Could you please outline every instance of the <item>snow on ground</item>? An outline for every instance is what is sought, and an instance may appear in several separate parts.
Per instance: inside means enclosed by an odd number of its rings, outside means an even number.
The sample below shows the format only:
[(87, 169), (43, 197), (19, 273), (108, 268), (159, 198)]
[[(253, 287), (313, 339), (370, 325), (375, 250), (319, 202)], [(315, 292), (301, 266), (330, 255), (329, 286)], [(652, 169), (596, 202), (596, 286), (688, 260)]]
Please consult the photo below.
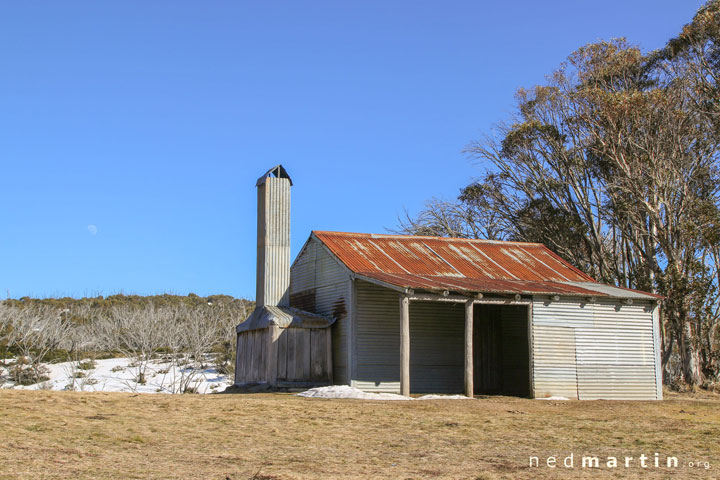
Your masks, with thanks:
[(335, 385), (331, 386), (313, 388), (297, 394), (298, 396), (314, 398), (343, 398), (369, 400), (408, 400), (411, 398), (400, 395), (389, 393), (369, 393), (347, 385)]
[(548, 397), (536, 398), (539, 400), (547, 400), (564, 401), (568, 401), (569, 399), (570, 398), (559, 396), (552, 396)]
[[(95, 368), (88, 370), (79, 370), (70, 362), (44, 364), (49, 370), (50, 380), (29, 386), (13, 385), (12, 383), (0, 384), (0, 388), (68, 390), (153, 393), (179, 393), (184, 385), (195, 388), (198, 393), (209, 393), (220, 392), (233, 383), (229, 376), (220, 374), (211, 366), (190, 376), (189, 369), (175, 368), (171, 362), (154, 361), (148, 364), (145, 376), (147, 381), (143, 384), (136, 383), (138, 369), (129, 358), (112, 358), (110, 359), (95, 360)], [(83, 378), (73, 378), (73, 372), (82, 372)]]
[(420, 397), (417, 397), (417, 399), (422, 400), (468, 400), (472, 398), (462, 395), (425, 395)]
[(391, 393), (375, 393), (365, 392), (359, 389), (346, 385), (329, 386), (313, 388), (297, 394), (299, 396), (313, 398), (353, 399), (370, 400), (392, 400), (390, 401), (400, 400), (404, 401), (411, 400), (430, 400), (463, 399), (468, 400), (471, 398), (461, 395), (427, 395), (413, 398)]
[[(200, 394), (220, 392), (233, 383), (229, 376), (220, 374), (211, 366), (188, 377), (190, 369), (178, 369), (170, 362), (155, 360), (147, 365), (144, 384), (137, 383), (138, 368), (130, 358), (109, 358), (95, 361), (94, 369), (86, 370), (77, 369), (77, 363), (70, 362), (42, 364), (49, 369), (50, 380), (29, 386), (15, 385), (10, 382), (0, 384), (0, 388), (64, 390), (151, 393), (180, 393), (185, 385), (192, 387)], [(465, 395), (426, 395), (419, 397), (408, 397), (391, 393), (371, 393), (345, 385), (337, 385), (309, 389), (296, 395), (303, 397), (340, 399), (383, 400), (469, 400)], [(568, 400), (563, 397), (550, 397), (545, 400)], [(72, 378), (80, 371), (82, 378)]]

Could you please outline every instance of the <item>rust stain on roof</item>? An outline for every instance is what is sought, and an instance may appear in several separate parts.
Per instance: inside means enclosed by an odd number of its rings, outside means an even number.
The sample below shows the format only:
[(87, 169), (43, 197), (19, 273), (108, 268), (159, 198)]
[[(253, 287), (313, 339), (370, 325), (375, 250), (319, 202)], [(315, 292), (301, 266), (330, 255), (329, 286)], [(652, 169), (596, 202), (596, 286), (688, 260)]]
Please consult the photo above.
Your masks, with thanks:
[(329, 248), (332, 253), (354, 273), (396, 286), (436, 291), (443, 290), (462, 292), (519, 293), (608, 296), (604, 293), (576, 284), (596, 281), (573, 266), (543, 245), (537, 243), (507, 242), (454, 238), (314, 231), (313, 235)]

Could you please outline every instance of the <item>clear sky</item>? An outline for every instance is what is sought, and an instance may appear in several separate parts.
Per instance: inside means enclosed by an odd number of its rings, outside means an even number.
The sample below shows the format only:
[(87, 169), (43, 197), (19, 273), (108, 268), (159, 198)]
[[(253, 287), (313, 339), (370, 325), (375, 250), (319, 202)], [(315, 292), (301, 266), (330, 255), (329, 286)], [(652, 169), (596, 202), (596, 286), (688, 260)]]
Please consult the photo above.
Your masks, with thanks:
[(0, 290), (2, 297), (173, 293), (224, 294), (254, 298), (255, 260), (255, 179), (272, 166), (282, 162), (292, 177), (292, 257), (296, 255), (312, 229), (381, 233), (396, 225), (403, 208), (416, 213), (430, 196), (451, 199), (484, 168), (462, 155), (462, 149), (512, 113), (514, 89), (538, 84), (579, 45), (623, 35), (646, 51), (660, 47), (691, 19), (701, 0), (512, 1), (366, 1), (300, 2), (80, 1), (0, 2)]

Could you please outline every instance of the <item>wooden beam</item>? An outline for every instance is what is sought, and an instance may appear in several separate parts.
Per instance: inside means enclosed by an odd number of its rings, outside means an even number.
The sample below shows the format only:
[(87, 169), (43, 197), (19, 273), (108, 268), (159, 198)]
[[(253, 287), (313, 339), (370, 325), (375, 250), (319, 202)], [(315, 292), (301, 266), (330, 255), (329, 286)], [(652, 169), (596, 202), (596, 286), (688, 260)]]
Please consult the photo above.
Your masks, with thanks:
[(470, 298), (466, 296), (454, 295), (444, 296), (440, 294), (434, 294), (417, 293), (408, 296), (411, 301), (437, 301), (459, 303), (464, 303)]
[(400, 392), (402, 396), (410, 396), (410, 342), (409, 319), (409, 299), (407, 295), (401, 295), (400, 298)]
[(474, 396), (473, 373), (473, 308), (474, 304), (473, 300), (468, 300), (465, 304), (465, 364), (464, 379), (465, 395), (472, 398)]
[(359, 274), (353, 274), (355, 278), (361, 280), (378, 285), (379, 286), (400, 292), (405, 293), (405, 287), (401, 287), (390, 283), (379, 280)]
[(447, 297), (435, 294), (424, 294), (416, 293), (413, 295), (409, 295), (408, 298), (412, 301), (431, 301), (457, 303), (466, 303), (468, 300), (472, 300), (476, 304), (514, 305), (529, 305), (533, 301), (530, 299), (515, 300), (514, 298), (491, 297), (475, 298), (467, 296), (454, 295), (450, 295)]

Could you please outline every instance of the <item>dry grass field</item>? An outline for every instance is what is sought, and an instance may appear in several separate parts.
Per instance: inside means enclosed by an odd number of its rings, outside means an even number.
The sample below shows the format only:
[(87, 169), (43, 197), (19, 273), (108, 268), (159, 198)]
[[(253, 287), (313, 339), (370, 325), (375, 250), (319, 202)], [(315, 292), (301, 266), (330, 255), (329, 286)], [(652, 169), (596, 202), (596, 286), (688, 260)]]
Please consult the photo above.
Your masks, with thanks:
[[(559, 402), (497, 397), (475, 400), (450, 400), (411, 402), (307, 399), (285, 394), (213, 395), (151, 395), (2, 390), (0, 394), (0, 478), (115, 478), (210, 479), (411, 478), (716, 478), (720, 477), (720, 400), (715, 396), (670, 396), (665, 402)], [(575, 468), (549, 468), (544, 464), (548, 456), (557, 455), (560, 463), (573, 452)], [(653, 453), (660, 452), (662, 465), (667, 455), (678, 456), (679, 468), (653, 468)], [(578, 466), (582, 455), (599, 455), (601, 467), (593, 471)], [(626, 455), (636, 458), (645, 453), (650, 468), (642, 469), (636, 459), (627, 470), (622, 464)], [(621, 465), (615, 469), (604, 466), (607, 456), (617, 456)], [(530, 456), (539, 456), (541, 467), (529, 467)], [(691, 462), (709, 462), (711, 468), (687, 466)]]

